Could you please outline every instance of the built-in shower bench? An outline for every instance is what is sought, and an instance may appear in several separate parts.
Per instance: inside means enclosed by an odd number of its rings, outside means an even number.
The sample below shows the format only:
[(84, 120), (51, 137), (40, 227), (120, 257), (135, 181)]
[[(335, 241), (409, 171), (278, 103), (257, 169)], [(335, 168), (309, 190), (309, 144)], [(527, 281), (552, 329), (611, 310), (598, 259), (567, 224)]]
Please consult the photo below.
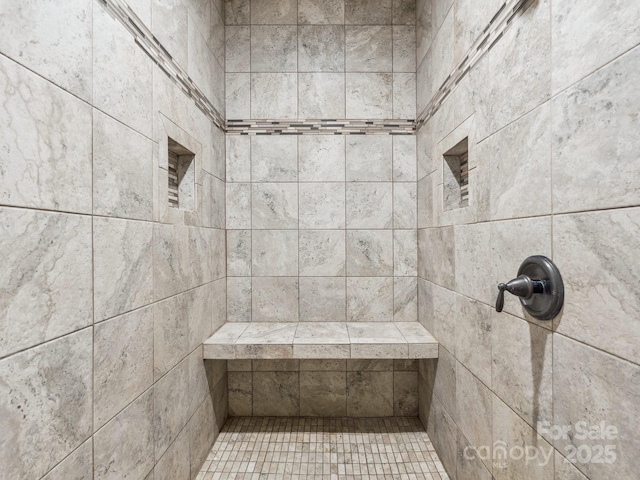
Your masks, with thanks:
[(254, 322), (250, 323), (226, 323), (208, 339), (204, 343), (204, 359), (334, 359), (363, 358), (407, 359), (438, 358), (438, 343), (430, 333), (418, 322), (313, 322), (289, 323)]

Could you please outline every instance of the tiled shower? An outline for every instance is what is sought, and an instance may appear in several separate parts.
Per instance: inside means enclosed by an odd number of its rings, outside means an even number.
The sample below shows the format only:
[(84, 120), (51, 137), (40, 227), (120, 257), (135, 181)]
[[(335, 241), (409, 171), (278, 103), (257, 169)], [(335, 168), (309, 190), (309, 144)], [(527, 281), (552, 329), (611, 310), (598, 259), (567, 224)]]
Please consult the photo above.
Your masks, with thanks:
[[(630, 0), (170, 0), (0, 0), (0, 480), (62, 479), (369, 478), (597, 480), (638, 478), (640, 442), (640, 136), (640, 4)], [(252, 344), (244, 357), (208, 356), (202, 342), (231, 325), (315, 326), (323, 322), (346, 327), (377, 325), (386, 330), (419, 324), (437, 340), (437, 355), (395, 355), (380, 343), (358, 357), (347, 335), (345, 357), (329, 342), (309, 355), (272, 355)], [(556, 264), (564, 280), (564, 307), (553, 320), (538, 320), (508, 293), (502, 313), (496, 312), (497, 285), (516, 277), (524, 258), (543, 254)]]

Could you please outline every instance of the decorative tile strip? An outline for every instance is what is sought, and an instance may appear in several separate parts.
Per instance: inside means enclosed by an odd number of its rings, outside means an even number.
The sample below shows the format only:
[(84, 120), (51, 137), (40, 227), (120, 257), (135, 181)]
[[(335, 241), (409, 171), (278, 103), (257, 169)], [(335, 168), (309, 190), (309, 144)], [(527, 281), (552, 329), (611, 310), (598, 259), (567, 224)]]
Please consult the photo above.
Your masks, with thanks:
[(420, 129), (439, 109), (455, 88), (466, 75), (495, 44), (513, 23), (515, 19), (522, 15), (534, 0), (507, 0), (484, 29), (483, 33), (472, 45), (462, 62), (456, 66), (416, 119), (416, 131)]
[(106, 10), (132, 34), (136, 43), (151, 59), (196, 105), (214, 124), (225, 131), (225, 121), (223, 116), (212, 104), (208, 98), (189, 76), (171, 56), (158, 40), (127, 4), (122, 0), (100, 0)]
[(354, 135), (410, 135), (415, 134), (415, 121), (394, 119), (376, 120), (329, 119), (315, 120), (269, 120), (233, 120), (227, 120), (227, 133), (235, 135), (311, 135), (315, 134)]

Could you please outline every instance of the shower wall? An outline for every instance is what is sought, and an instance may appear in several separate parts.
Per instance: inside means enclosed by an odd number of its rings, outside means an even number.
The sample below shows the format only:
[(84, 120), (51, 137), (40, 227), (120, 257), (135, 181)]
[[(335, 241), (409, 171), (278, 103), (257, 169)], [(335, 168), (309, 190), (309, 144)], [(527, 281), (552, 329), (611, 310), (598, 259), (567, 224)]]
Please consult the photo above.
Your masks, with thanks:
[[(132, 11), (117, 8), (124, 2), (78, 0), (59, 2), (28, 0), (0, 2), (0, 205), (0, 469), (0, 477), (15, 479), (160, 479), (195, 478), (227, 414), (225, 362), (203, 362), (200, 343), (225, 321), (225, 185), (224, 134), (169, 77), (168, 73), (189, 78), (214, 107), (224, 112), (224, 84), (213, 79), (224, 78), (224, 29), (221, 2), (131, 0)], [(168, 137), (195, 154), (191, 168), (191, 195), (183, 183), (184, 194), (197, 200), (189, 213), (168, 207)], [(141, 48), (150, 38), (143, 26), (148, 27), (166, 51)], [(161, 67), (151, 59), (155, 54), (165, 59)], [(109, 11), (116, 11), (124, 17), (118, 21)], [(128, 16), (139, 26), (132, 28)]]
[[(231, 135), (227, 135), (227, 212), (228, 318), (229, 322), (417, 321), (416, 141), (414, 136), (368, 135)], [(415, 8), (412, 2), (230, 0), (226, 4), (227, 119), (232, 120), (279, 119), (413, 119), (415, 115)], [(417, 365), (395, 365), (391, 362), (340, 362), (229, 362), (230, 412), (237, 415), (370, 415), (417, 414)], [(314, 389), (319, 378), (328, 390), (326, 405)], [(407, 392), (405, 406), (393, 404), (401, 401), (402, 392)], [(378, 402), (376, 392), (384, 392)]]
[[(600, 479), (636, 477), (639, 466), (640, 370), (639, 276), (640, 268), (640, 178), (638, 174), (640, 53), (639, 4), (635, 2), (537, 0), (513, 22), (482, 59), (477, 62), (418, 133), (418, 279), (420, 321), (442, 342), (438, 362), (423, 362), (420, 367), (420, 414), (451, 479)], [(424, 109), (451, 71), (464, 60), (474, 40), (482, 34), (503, 3), (466, 0), (418, 1), (418, 113)], [(515, 278), (520, 262), (533, 253), (552, 257), (564, 277), (566, 293), (564, 311), (553, 321), (538, 321), (526, 315), (515, 297), (507, 295), (503, 314), (494, 311), (498, 283)], [(443, 155), (467, 136), (468, 140), (470, 202), (467, 208), (448, 209), (445, 192), (453, 173)], [(585, 428), (593, 429), (591, 438), (583, 435)]]

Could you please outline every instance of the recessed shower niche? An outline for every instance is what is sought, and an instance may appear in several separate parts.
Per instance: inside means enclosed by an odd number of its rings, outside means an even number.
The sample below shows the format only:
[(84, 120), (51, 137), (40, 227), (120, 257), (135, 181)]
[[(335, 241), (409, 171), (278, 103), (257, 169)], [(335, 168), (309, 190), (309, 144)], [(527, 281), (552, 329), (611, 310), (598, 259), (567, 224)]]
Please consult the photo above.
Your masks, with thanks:
[(468, 156), (469, 152), (468, 147), (468, 137), (466, 137), (444, 154), (444, 167), (443, 171), (444, 189), (444, 196), (443, 200), (444, 210), (447, 211), (469, 206), (469, 179)]
[(190, 211), (194, 210), (195, 204), (195, 154), (169, 137), (168, 142), (168, 203), (170, 207)]

